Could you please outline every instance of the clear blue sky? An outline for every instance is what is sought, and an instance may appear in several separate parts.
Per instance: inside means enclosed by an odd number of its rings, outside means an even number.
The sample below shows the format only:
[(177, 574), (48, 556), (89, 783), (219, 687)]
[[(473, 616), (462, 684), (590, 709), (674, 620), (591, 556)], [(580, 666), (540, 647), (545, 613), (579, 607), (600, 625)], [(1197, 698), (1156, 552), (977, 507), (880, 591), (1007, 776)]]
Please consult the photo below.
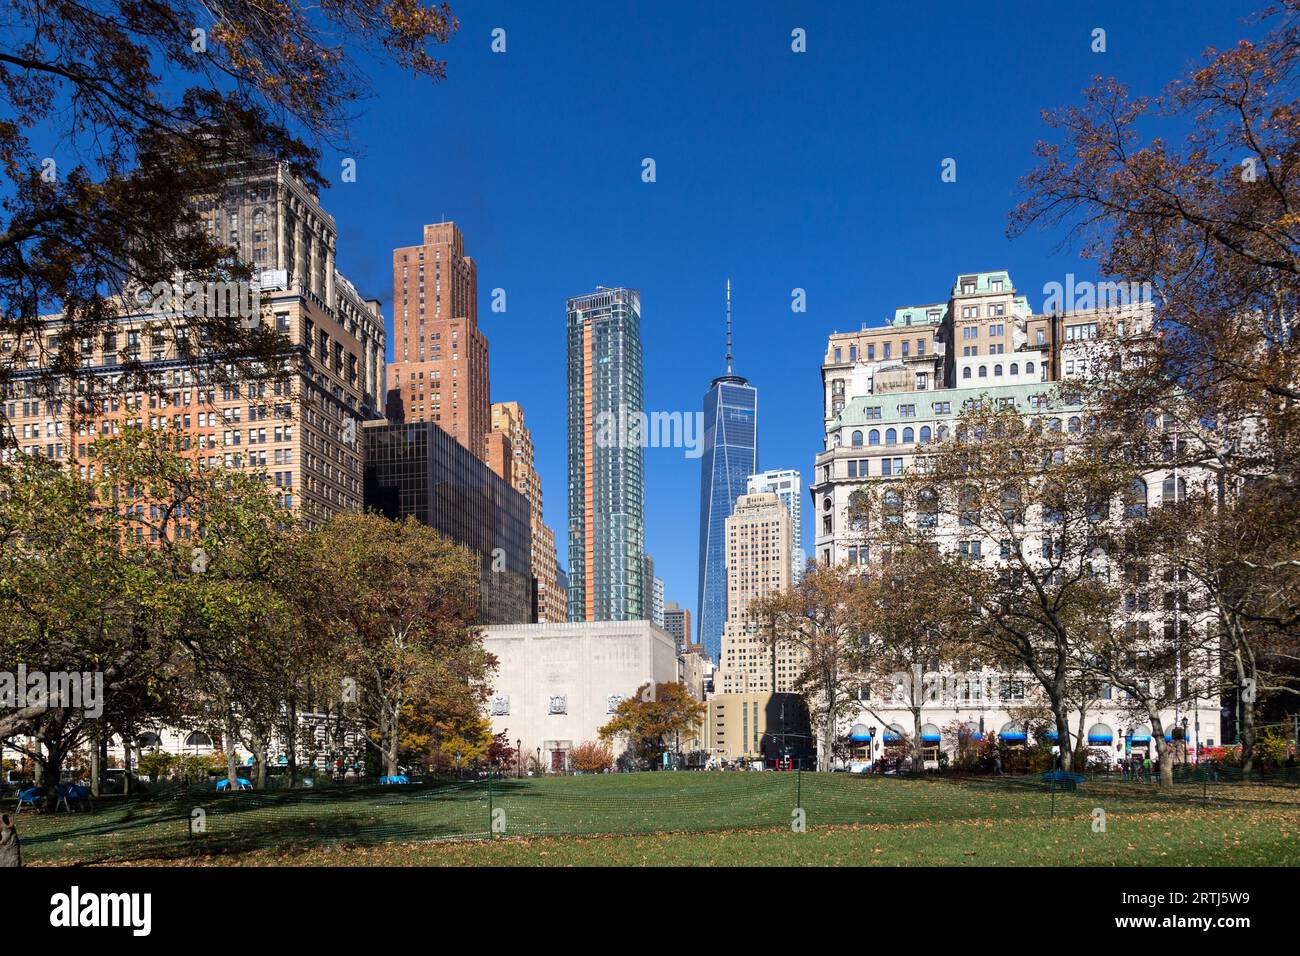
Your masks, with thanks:
[[(480, 323), (491, 343), (492, 399), (521, 401), (533, 433), (548, 522), (556, 529), (561, 565), (567, 567), (564, 299), (603, 284), (641, 289), (647, 409), (694, 411), (723, 362), (723, 283), (732, 278), (737, 370), (759, 387), (760, 466), (800, 468), (807, 479), (822, 437), (819, 365), (828, 332), (878, 324), (895, 306), (943, 299), (957, 272), (1005, 268), (1036, 305), (1044, 282), (1091, 273), (1054, 235), (1004, 238), (1018, 177), (1032, 165), (1032, 144), (1045, 133), (1039, 111), (1075, 101), (1094, 73), (1118, 76), (1138, 92), (1157, 93), (1212, 45), (1226, 46), (1258, 30), (1240, 22), (1258, 4), (1230, 0), (958, 2), (705, 2), (452, 3), (462, 27), (445, 51), (450, 78), (435, 86), (367, 63), (375, 95), (358, 109), (350, 145), (326, 153), (323, 171), (338, 177), (340, 155), (358, 157), (358, 182), (334, 186), (321, 198), (340, 223), (339, 266), (367, 296), (379, 297), (391, 324), (391, 249), (418, 241), (424, 222), (456, 220), (478, 265)], [(699, 463), (676, 450), (646, 450), (646, 540), (670, 600), (696, 608)], [(791, 314), (793, 287), (807, 289), (807, 313)], [(490, 312), (491, 289), (507, 290), (508, 312)], [(940, 182), (943, 158), (957, 159), (957, 182)], [(507, 53), (491, 53), (491, 30), (506, 29)], [(1107, 53), (1091, 53), (1091, 30), (1106, 29)], [(640, 181), (644, 157), (656, 159), (658, 182)], [(790, 51), (795, 26), (807, 31), (807, 53)]]

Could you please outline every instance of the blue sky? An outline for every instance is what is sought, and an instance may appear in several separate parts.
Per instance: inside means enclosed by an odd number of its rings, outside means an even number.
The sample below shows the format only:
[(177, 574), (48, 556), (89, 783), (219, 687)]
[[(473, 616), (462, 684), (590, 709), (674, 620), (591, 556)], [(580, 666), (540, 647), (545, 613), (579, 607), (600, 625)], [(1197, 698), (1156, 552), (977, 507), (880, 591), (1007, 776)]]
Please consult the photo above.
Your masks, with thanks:
[[(357, 158), (357, 182), (336, 185), (321, 198), (340, 223), (338, 264), (366, 296), (380, 297), (391, 326), (391, 249), (418, 241), (423, 223), (454, 219), (478, 265), (480, 323), (491, 343), (492, 399), (521, 401), (534, 437), (548, 523), (556, 529), (561, 565), (567, 567), (564, 299), (602, 284), (636, 286), (642, 293), (647, 409), (694, 411), (723, 364), (723, 285), (732, 278), (737, 370), (759, 388), (760, 467), (798, 467), (808, 477), (822, 438), (819, 365), (828, 332), (879, 324), (897, 306), (943, 299), (957, 272), (1004, 268), (1037, 306), (1044, 282), (1091, 272), (1054, 234), (1004, 237), (1018, 177), (1030, 168), (1044, 108), (1073, 103), (1094, 74), (1114, 75), (1141, 93), (1157, 93), (1212, 45), (1226, 46), (1257, 30), (1240, 22), (1257, 4), (1215, 0), (966, 3), (754, 2), (600, 3), (452, 3), (462, 27), (445, 51), (450, 78), (436, 86), (366, 62), (374, 95), (359, 106), (348, 143), (327, 152), (322, 171), (337, 178), (341, 156)], [(696, 608), (699, 462), (671, 449), (646, 450), (646, 542), (671, 600)], [(491, 289), (506, 289), (508, 312), (490, 312)], [(791, 289), (807, 289), (807, 312), (791, 313)], [(791, 52), (791, 30), (806, 29), (807, 53)], [(506, 30), (506, 54), (491, 53), (491, 30)], [(940, 182), (941, 162), (957, 160), (957, 182)], [(1107, 52), (1091, 52), (1092, 29), (1106, 29)], [(657, 183), (641, 182), (641, 162), (656, 161)]]

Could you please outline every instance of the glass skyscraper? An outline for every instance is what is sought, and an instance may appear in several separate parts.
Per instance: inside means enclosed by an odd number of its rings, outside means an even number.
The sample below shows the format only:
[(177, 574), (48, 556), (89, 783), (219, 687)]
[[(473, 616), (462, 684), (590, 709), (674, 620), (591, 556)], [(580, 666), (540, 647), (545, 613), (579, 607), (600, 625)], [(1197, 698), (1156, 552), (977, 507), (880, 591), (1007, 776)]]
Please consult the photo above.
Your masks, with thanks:
[(720, 661), (721, 642), (727, 607), (727, 579), (725, 563), (725, 523), (739, 497), (746, 493), (748, 477), (758, 471), (757, 432), (757, 390), (743, 377), (733, 374), (731, 347), (730, 307), (730, 286), (727, 282), (727, 339), (726, 374), (713, 380), (703, 402), (704, 432), (701, 479), (698, 597), (699, 605), (698, 630), (699, 640), (715, 663)]
[(650, 597), (644, 594), (644, 460), (640, 422), (643, 411), (643, 356), (640, 335), (640, 302), (637, 290), (599, 287), (596, 292), (567, 300), (569, 558), (567, 600), (569, 621), (620, 621), (645, 619)]

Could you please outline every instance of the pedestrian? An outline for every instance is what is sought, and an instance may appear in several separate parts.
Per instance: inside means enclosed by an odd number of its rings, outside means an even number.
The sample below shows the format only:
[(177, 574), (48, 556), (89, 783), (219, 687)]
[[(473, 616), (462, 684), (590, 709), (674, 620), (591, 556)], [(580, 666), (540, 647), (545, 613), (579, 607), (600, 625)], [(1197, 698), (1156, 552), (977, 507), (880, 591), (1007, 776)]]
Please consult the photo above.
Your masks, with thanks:
[(1003, 764), (1002, 758), (1000, 753), (995, 754), (994, 760), (995, 774), (998, 775), (1004, 775)]
[(1149, 783), (1152, 777), (1152, 763), (1151, 758), (1148, 756), (1142, 760), (1142, 767), (1144, 780)]
[(1294, 781), (1296, 776), (1296, 757), (1294, 752), (1289, 754), (1285, 763), (1286, 771), (1286, 779), (1289, 781)]

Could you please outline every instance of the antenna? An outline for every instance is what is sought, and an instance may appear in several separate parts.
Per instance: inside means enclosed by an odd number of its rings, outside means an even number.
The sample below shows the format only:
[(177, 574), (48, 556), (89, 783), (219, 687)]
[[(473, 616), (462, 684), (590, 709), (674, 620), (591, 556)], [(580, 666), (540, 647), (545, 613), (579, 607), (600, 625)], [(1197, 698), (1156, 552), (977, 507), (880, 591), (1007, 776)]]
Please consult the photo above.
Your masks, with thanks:
[(730, 281), (728, 277), (726, 281), (726, 336), (727, 340), (726, 361), (726, 373), (729, 377), (733, 373), (732, 362), (733, 364), (732, 341), (731, 314), (731, 300)]

